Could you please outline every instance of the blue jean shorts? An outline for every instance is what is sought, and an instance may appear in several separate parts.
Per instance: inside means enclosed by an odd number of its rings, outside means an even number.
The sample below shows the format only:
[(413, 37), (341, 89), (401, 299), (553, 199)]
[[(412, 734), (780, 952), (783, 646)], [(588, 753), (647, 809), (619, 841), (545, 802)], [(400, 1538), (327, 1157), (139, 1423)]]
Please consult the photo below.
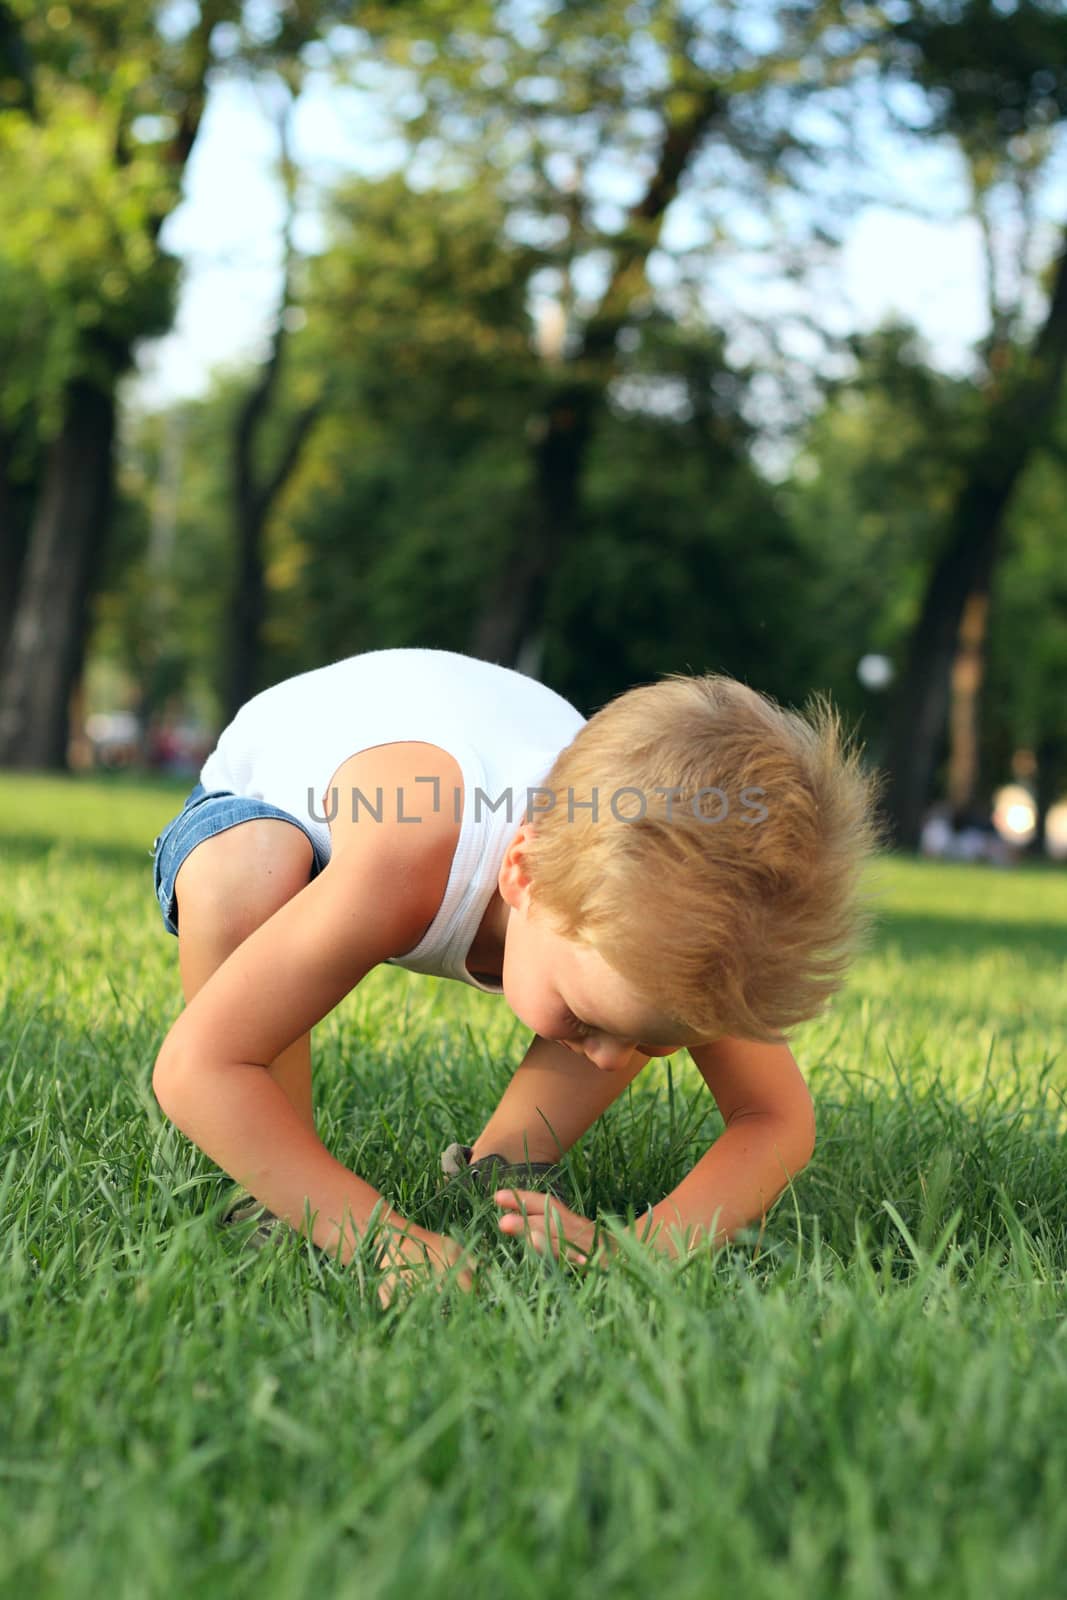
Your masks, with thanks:
[(236, 795), (227, 791), (208, 791), (198, 782), (187, 797), (180, 812), (166, 824), (151, 846), (156, 897), (167, 932), (178, 935), (177, 908), (174, 889), (177, 873), (186, 857), (197, 844), (237, 824), (256, 818), (272, 818), (288, 821), (305, 833), (311, 842), (314, 855), (309, 882), (317, 876), (326, 863), (306, 826), (289, 813), (265, 801)]

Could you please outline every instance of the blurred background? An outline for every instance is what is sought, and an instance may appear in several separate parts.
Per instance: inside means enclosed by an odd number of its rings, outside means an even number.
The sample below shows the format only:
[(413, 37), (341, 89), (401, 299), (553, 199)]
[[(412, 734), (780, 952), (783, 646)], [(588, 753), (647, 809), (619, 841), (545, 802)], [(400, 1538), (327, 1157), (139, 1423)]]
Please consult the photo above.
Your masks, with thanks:
[(772, 0), (426, 0), (356, 5), (310, 0), (0, 0), (0, 767), (195, 777), (218, 732), (244, 700), (274, 681), (359, 651), (412, 644), (465, 651), (538, 676), (589, 714), (619, 691), (668, 671), (726, 671), (792, 707), (827, 689), (888, 781), (886, 805), (899, 849), (996, 862), (1067, 860), (1067, 28), (1061, 0), (777, 4)]

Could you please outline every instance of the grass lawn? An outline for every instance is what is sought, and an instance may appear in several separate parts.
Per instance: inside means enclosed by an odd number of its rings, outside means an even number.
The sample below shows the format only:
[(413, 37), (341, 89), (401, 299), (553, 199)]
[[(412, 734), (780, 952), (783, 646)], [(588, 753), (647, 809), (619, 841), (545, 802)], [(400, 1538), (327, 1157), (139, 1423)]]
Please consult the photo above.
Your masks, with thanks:
[[(762, 1232), (680, 1267), (632, 1253), (609, 1274), (581, 1276), (498, 1235), (492, 1203), (442, 1196), (438, 1154), (451, 1139), (473, 1140), (529, 1039), (501, 999), (397, 969), (380, 968), (315, 1029), (316, 1104), (326, 1145), (416, 1220), (479, 1240), (479, 1294), (413, 1294), (384, 1312), (359, 1258), (344, 1272), (293, 1235), (257, 1254), (217, 1224), (230, 1183), (161, 1116), (149, 1086), (155, 1053), (182, 1003), (175, 940), (165, 932), (153, 895), (149, 845), (192, 785), (1, 777), (0, 792), (0, 1593), (28, 1597), (254, 1596), (259, 1600), (663, 1595), (664, 1600), (1060, 1596), (1067, 1585), (1067, 1001), (1067, 873), (886, 861), (878, 940), (830, 1010), (791, 1039), (817, 1100), (818, 1152)], [(688, 1056), (650, 1065), (569, 1158), (581, 1210), (622, 1214), (672, 1189), (722, 1124)]]

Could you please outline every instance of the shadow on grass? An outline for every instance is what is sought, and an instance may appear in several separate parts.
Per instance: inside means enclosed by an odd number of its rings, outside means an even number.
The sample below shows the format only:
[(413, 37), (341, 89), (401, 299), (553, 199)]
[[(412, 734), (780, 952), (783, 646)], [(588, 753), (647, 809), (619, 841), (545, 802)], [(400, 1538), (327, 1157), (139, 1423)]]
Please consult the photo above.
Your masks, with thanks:
[(880, 952), (893, 942), (900, 943), (907, 958), (946, 954), (955, 949), (973, 957), (1005, 948), (1030, 960), (1067, 959), (1067, 922), (1042, 920), (978, 919), (964, 915), (917, 913), (881, 909), (871, 948)]

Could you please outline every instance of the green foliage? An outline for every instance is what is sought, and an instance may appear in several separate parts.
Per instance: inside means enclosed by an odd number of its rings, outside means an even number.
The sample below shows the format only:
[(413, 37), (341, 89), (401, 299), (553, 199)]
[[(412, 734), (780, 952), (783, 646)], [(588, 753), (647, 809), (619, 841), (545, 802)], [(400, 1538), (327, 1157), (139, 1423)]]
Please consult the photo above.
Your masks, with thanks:
[(543, 659), (549, 680), (584, 708), (601, 705), (624, 688), (673, 670), (728, 671), (790, 701), (819, 669), (818, 641), (804, 608), (819, 567), (795, 538), (771, 485), (762, 478), (749, 453), (755, 431), (745, 417), (754, 371), (728, 362), (723, 337), (701, 325), (654, 312), (635, 320), (590, 449), (579, 535), (567, 550), (549, 591)]
[[(883, 705), (866, 696), (854, 677), (859, 656), (871, 650), (888, 654), (900, 670), (930, 564), (981, 432), (984, 395), (972, 382), (947, 377), (931, 367), (907, 326), (890, 326), (852, 342), (855, 372), (831, 388), (825, 405), (806, 431), (781, 498), (798, 535), (809, 548), (823, 551), (825, 572), (819, 610), (835, 619), (832, 633), (824, 640), (823, 667), (842, 707), (865, 717), (865, 731), (877, 736)], [(1008, 782), (1010, 756), (1017, 747), (1064, 728), (1062, 697), (1055, 686), (1062, 681), (1064, 634), (1058, 503), (1063, 494), (1063, 452), (1035, 455), (1009, 510), (1002, 558), (995, 573), (981, 733), (983, 769), (991, 783)]]
[(928, 93), (932, 117), (931, 131), (950, 131), (974, 154), (1004, 153), (1009, 142), (1016, 141), (1012, 154), (1017, 159), (1026, 152), (1017, 142), (1022, 135), (1040, 135), (1067, 117), (1067, 43), (1060, 0), (1015, 0), (1007, 7), (981, 0), (926, 0), (908, 6), (908, 15), (893, 22), (889, 37), (905, 58), (909, 75)]
[(55, 98), (47, 122), (39, 123), (23, 113), (9, 112), (0, 119), (0, 163), (6, 175), (0, 190), (0, 370), (0, 418), (10, 425), (28, 408), (35, 409), (45, 437), (58, 428), (63, 389), (73, 376), (85, 376), (106, 387), (114, 378), (114, 364), (103, 360), (102, 349), (121, 350), (136, 338), (161, 333), (170, 325), (177, 278), (177, 261), (159, 249), (152, 236), (164, 189), (173, 197), (173, 178), (146, 155), (116, 166), (113, 153), (118, 131), (115, 119), (86, 91), (67, 87)]
[[(678, 663), (730, 671), (794, 703), (817, 683), (876, 738), (883, 706), (856, 683), (856, 662), (871, 649), (901, 660), (929, 569), (975, 446), (987, 397), (980, 383), (938, 374), (908, 327), (892, 326), (852, 342), (855, 374), (827, 387), (826, 405), (811, 419), (788, 482), (771, 485), (752, 462), (764, 431), (750, 391), (760, 373), (731, 367), (719, 332), (634, 274), (627, 279), (622, 336), (607, 360), (576, 359), (599, 302), (576, 286), (584, 270), (609, 271), (646, 224), (620, 204), (599, 203), (588, 175), (600, 160), (624, 161), (638, 196), (660, 151), (669, 116), (684, 117), (703, 93), (722, 97), (706, 139), (754, 194), (797, 193), (795, 155), (827, 152), (799, 141), (782, 109), (883, 51), (886, 69), (904, 69), (932, 95), (956, 94), (952, 137), (987, 115), (971, 80), (1024, 83), (1030, 133), (1052, 124), (1059, 101), (1059, 55), (1037, 64), (1048, 8), (957, 5), (859, 8), (828, 3), (777, 9), (777, 29), (748, 34), (743, 6), (627, 5), (618, 0), (514, 9), (482, 0), (464, 6), (375, 4), (359, 8), (362, 76), (413, 143), (407, 174), (343, 185), (330, 199), (328, 248), (303, 271), (293, 311), (308, 320), (289, 342), (276, 431), (329, 376), (328, 410), (268, 526), (266, 682), (351, 652), (393, 643), (466, 648), (511, 532), (532, 526), (533, 452), (546, 408), (565, 382), (585, 383), (602, 397), (585, 472), (579, 529), (549, 587), (540, 671), (584, 708)], [(1049, 724), (1061, 646), (1043, 594), (1056, 594), (1053, 503), (1063, 466), (1052, 459), (1023, 487), (993, 618), (986, 759), (998, 768), (1013, 730)], [(173, 657), (217, 682), (230, 554), (226, 483), (235, 379), (192, 408), (174, 565), (164, 579)], [(143, 621), (148, 585), (134, 557), (125, 599), (120, 571), (101, 607), (101, 648), (125, 652), (146, 682), (156, 628)], [(693, 289), (728, 230), (727, 187), (712, 187), (706, 240), (674, 258), (674, 272)], [(558, 302), (567, 330), (557, 360), (538, 353), (532, 310), (541, 294)], [(1025, 178), (1042, 151), (1016, 143), (1003, 125), (996, 166)], [(273, 22), (311, 28), (313, 6), (283, 7)], [(123, 477), (134, 501), (152, 493), (149, 469)], [(281, 38), (260, 18), (261, 48), (269, 54)], [(1020, 38), (990, 54), (1017, 21)]]
[(835, 619), (834, 639), (826, 641), (843, 691), (862, 704), (854, 679), (856, 659), (868, 650), (899, 654), (914, 619), (931, 556), (940, 541), (980, 426), (980, 399), (969, 382), (948, 378), (933, 368), (912, 327), (890, 321), (878, 331), (851, 339), (852, 374), (828, 386), (824, 405), (802, 433), (782, 498), (806, 546), (825, 552), (828, 582), (821, 603)]
[[(332, 245), (312, 270), (306, 302), (310, 320), (293, 358), (303, 370), (323, 349), (344, 399), (342, 418), (322, 429), (290, 502), (290, 519), (306, 555), (299, 562), (302, 612), (318, 619), (312, 651), (320, 659), (389, 643), (466, 648), (505, 534), (529, 515), (531, 432), (560, 379), (560, 369), (535, 353), (525, 298), (538, 253), (509, 244), (501, 205), (489, 188), (420, 191), (394, 178), (348, 188), (335, 202)], [(618, 392), (640, 391), (631, 405), (610, 405), (600, 418), (587, 468), (581, 531), (551, 585), (545, 627), (545, 671), (556, 686), (585, 706), (683, 658), (703, 665), (728, 660), (788, 693), (813, 667), (799, 599), (811, 569), (745, 457), (750, 431), (738, 413), (748, 375), (731, 374), (717, 345), (696, 328), (676, 328), (669, 318), (647, 316), (619, 362)], [(689, 385), (696, 422), (661, 420), (648, 410), (642, 386)], [(289, 671), (315, 662), (295, 654), (285, 661)]]
[(133, 343), (166, 332), (173, 318), (180, 263), (160, 244), (160, 227), (179, 202), (184, 167), (199, 126), (209, 70), (222, 58), (240, 59), (247, 68), (299, 76), (296, 59), (310, 39), (351, 10), (322, 0), (288, 0), (270, 16), (237, 0), (214, 0), (188, 8), (162, 8), (152, 0), (81, 0), (38, 6), (31, 0), (5, 0), (0, 7), (0, 341), (0, 430), (25, 429), (27, 415), (41, 440), (58, 431), (64, 387), (76, 376), (108, 389), (130, 364)]
[(525, 422), (544, 380), (531, 344), (525, 301), (528, 278), (539, 257), (527, 248), (507, 244), (502, 206), (491, 186), (420, 192), (395, 175), (382, 181), (348, 185), (333, 198), (330, 248), (310, 266), (304, 303), (308, 326), (292, 340), (290, 369), (294, 385), (328, 365), (331, 375), (331, 413), (316, 433), (275, 528), (270, 579), (277, 599), (270, 636), (281, 639), (282, 613), (316, 618), (313, 640), (304, 629), (280, 658), (292, 668), (379, 644), (430, 643), (462, 649), (482, 576), (507, 518), (520, 515), (527, 484)]
[[(1067, 710), (1064, 705), (1063, 686), (1067, 679), (1067, 571), (1063, 558), (1062, 512), (1067, 458), (1062, 450), (1038, 456), (1031, 465), (1012, 510), (1009, 550), (997, 576), (996, 604), (990, 621), (990, 705), (999, 729), (1002, 759), (1021, 745), (1035, 746), (1044, 738), (1057, 738), (1067, 746)], [(1067, 749), (1062, 749), (1060, 780), (1067, 788)]]

